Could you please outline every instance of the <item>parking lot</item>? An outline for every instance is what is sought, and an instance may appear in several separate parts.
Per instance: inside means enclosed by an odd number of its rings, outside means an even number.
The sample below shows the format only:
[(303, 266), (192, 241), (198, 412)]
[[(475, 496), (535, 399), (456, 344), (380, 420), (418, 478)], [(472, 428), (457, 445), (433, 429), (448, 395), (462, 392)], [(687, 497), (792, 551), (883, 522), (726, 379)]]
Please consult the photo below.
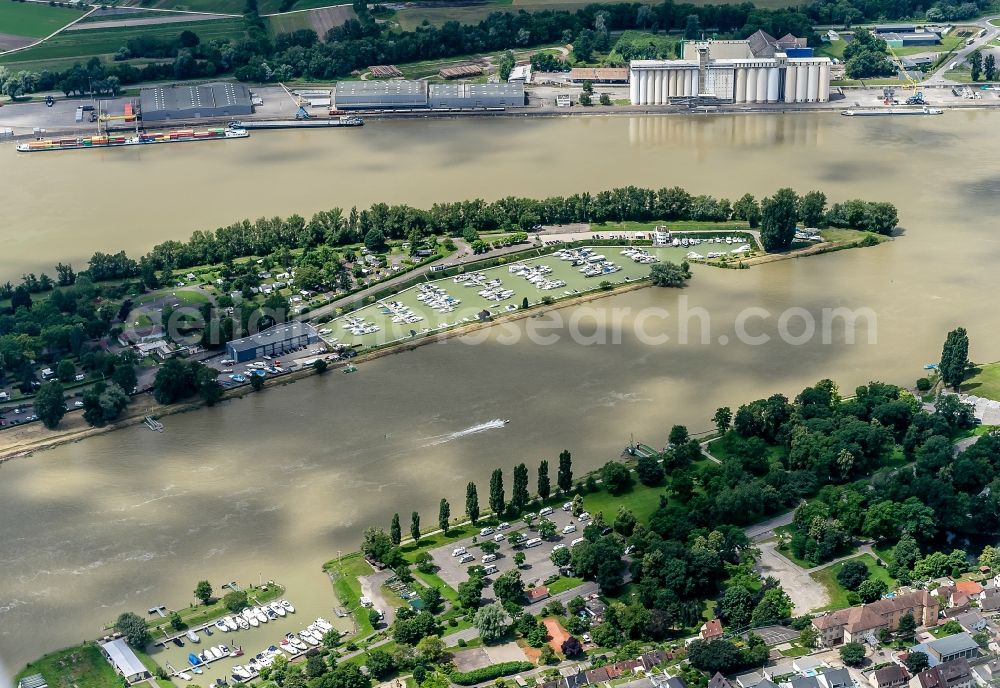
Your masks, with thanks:
[[(555, 545), (562, 544), (568, 547), (573, 540), (581, 537), (586, 522), (581, 522), (569, 513), (556, 506), (552, 513), (544, 517), (556, 523), (556, 536), (534, 547), (513, 546), (510, 541), (511, 534), (522, 534), (529, 539), (537, 537), (537, 520), (528, 528), (522, 520), (512, 521), (509, 528), (497, 531), (482, 537), (467, 538), (429, 551), (435, 563), (439, 568), (438, 575), (450, 586), (454, 588), (468, 579), (468, 567), (482, 564), (483, 554), (477, 543), (487, 540), (493, 541), (497, 534), (502, 534), (505, 538), (499, 542), (500, 547), (495, 561), (491, 562), (499, 570), (488, 577), (488, 581), (515, 567), (514, 554), (519, 551), (525, 554), (526, 560), (521, 569), (521, 575), (527, 587), (539, 586), (548, 578), (559, 573), (550, 556)], [(474, 559), (461, 564), (461, 556), (452, 556), (453, 551), (463, 546)], [(563, 536), (563, 528), (571, 524), (576, 526), (577, 531)], [(492, 587), (484, 589), (484, 598), (492, 598)]]

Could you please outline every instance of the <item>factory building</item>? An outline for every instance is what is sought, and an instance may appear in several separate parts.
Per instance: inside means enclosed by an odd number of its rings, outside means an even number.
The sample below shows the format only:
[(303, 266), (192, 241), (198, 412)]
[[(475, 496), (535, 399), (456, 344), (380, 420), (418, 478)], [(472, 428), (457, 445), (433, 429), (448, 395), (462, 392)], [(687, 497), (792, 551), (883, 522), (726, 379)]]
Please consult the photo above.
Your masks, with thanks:
[(336, 108), (346, 110), (372, 110), (442, 108), (454, 109), (463, 108), (487, 108), (520, 107), (525, 105), (524, 83), (465, 84), (461, 83), (431, 84), (421, 81), (392, 80), (376, 82), (368, 81), (338, 82), (335, 94)]
[(253, 112), (250, 91), (245, 85), (225, 82), (219, 82), (192, 86), (178, 85), (161, 87), (143, 88), (140, 93), (140, 101), (142, 120), (146, 122), (178, 119), (219, 118), (247, 115)]
[(315, 328), (302, 322), (295, 321), (287, 323), (276, 325), (257, 334), (244, 338), (227, 342), (227, 357), (236, 362), (243, 362), (261, 358), (266, 355), (274, 357), (317, 342), (319, 338)]
[(745, 41), (711, 41), (685, 43), (683, 60), (633, 60), (630, 64), (630, 100), (633, 105), (662, 105), (696, 99), (708, 102), (761, 103), (800, 103), (829, 101), (830, 59), (813, 57), (811, 49), (804, 45), (804, 40), (789, 36), (776, 40), (761, 30)]
[(431, 108), (488, 108), (523, 107), (525, 103), (524, 88), (524, 83), (501, 83), (471, 84), (452, 83), (448, 84), (430, 84), (429, 89), (429, 102)]

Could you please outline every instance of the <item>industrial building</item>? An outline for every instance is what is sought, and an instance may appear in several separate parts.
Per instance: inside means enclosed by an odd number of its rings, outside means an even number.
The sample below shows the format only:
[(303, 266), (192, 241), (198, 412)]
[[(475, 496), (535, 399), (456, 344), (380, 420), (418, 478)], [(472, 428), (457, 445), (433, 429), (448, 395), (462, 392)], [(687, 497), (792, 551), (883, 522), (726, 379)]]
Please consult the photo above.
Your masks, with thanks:
[(505, 83), (465, 84), (461, 83), (431, 84), (421, 81), (394, 80), (385, 82), (355, 81), (338, 83), (335, 94), (335, 107), (345, 110), (369, 110), (443, 108), (454, 109), (520, 107), (525, 105), (524, 83)]
[(236, 362), (244, 362), (267, 356), (278, 356), (294, 350), (317, 342), (319, 338), (315, 328), (302, 322), (295, 321), (287, 323), (276, 325), (257, 334), (244, 338), (227, 342), (227, 357)]
[(179, 85), (145, 88), (141, 89), (140, 100), (142, 119), (147, 122), (177, 119), (217, 118), (240, 116), (251, 114), (253, 110), (250, 91), (245, 85), (225, 82), (219, 82), (192, 86)]
[(937, 33), (928, 31), (920, 31), (918, 32), (902, 32), (882, 33), (879, 37), (884, 39), (889, 46), (893, 48), (900, 48), (914, 46), (925, 46), (936, 45), (941, 43), (941, 38)]
[(594, 84), (624, 84), (629, 82), (629, 70), (626, 68), (572, 68), (569, 74), (569, 81), (576, 83), (580, 83), (586, 81), (590, 81)]
[(430, 84), (429, 89), (429, 103), (431, 108), (490, 108), (521, 107), (525, 105), (524, 87), (523, 83), (502, 83), (468, 84), (453, 83), (449, 84)]
[(630, 64), (630, 100), (633, 105), (662, 105), (692, 101), (748, 103), (799, 103), (828, 101), (831, 63), (828, 57), (812, 57), (812, 49), (805, 46), (804, 40), (789, 35), (777, 40), (761, 30), (745, 41), (702, 41), (685, 43), (683, 60), (633, 60)]

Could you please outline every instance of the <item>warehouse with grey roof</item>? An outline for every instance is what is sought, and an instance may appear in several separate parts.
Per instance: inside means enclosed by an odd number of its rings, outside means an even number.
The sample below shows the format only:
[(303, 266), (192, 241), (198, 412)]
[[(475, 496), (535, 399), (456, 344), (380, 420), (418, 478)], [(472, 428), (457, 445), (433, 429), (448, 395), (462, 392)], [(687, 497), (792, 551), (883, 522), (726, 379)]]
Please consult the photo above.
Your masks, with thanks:
[(297, 321), (276, 325), (255, 335), (227, 342), (227, 357), (236, 362), (244, 362), (267, 356), (278, 356), (314, 343), (318, 341), (318, 334), (313, 326)]
[(494, 83), (478, 84), (458, 83), (428, 84), (423, 81), (401, 80), (386, 81), (346, 81), (338, 83), (335, 92), (335, 107), (345, 110), (376, 110), (442, 108), (453, 109), (500, 108), (525, 106), (524, 83)]
[(225, 82), (189, 86), (184, 85), (144, 88), (140, 93), (142, 121), (159, 121), (180, 119), (221, 118), (247, 115), (252, 113), (251, 93), (245, 85)]

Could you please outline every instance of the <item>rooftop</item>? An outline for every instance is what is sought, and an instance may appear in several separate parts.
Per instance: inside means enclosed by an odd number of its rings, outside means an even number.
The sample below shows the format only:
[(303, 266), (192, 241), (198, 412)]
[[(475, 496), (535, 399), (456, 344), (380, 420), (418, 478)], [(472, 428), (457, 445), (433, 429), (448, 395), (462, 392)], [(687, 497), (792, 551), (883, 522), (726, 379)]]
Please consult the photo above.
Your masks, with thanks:
[(140, 91), (143, 112), (147, 115), (159, 111), (194, 110), (205, 108), (220, 108), (250, 104), (250, 91), (245, 85), (226, 82), (218, 82), (191, 86), (176, 85), (161, 87), (144, 88)]
[(944, 656), (950, 655), (973, 649), (978, 649), (978, 645), (972, 637), (967, 632), (963, 632), (935, 640), (927, 644), (929, 649), (931, 649), (939, 655)]
[(147, 673), (147, 669), (127, 644), (124, 638), (121, 638), (101, 644), (102, 649), (118, 672), (126, 677), (134, 676), (140, 674)]
[(21, 678), (18, 684), (18, 688), (48, 688), (48, 684), (41, 674), (35, 674)]
[(366, 96), (379, 95), (414, 95), (421, 96), (426, 93), (427, 84), (423, 81), (397, 80), (383, 81), (341, 81), (336, 84), (336, 95), (341, 96), (362, 95)]
[(297, 321), (276, 325), (257, 334), (229, 342), (229, 346), (238, 351), (253, 349), (263, 345), (303, 336), (314, 336), (315, 332), (313, 326)]

